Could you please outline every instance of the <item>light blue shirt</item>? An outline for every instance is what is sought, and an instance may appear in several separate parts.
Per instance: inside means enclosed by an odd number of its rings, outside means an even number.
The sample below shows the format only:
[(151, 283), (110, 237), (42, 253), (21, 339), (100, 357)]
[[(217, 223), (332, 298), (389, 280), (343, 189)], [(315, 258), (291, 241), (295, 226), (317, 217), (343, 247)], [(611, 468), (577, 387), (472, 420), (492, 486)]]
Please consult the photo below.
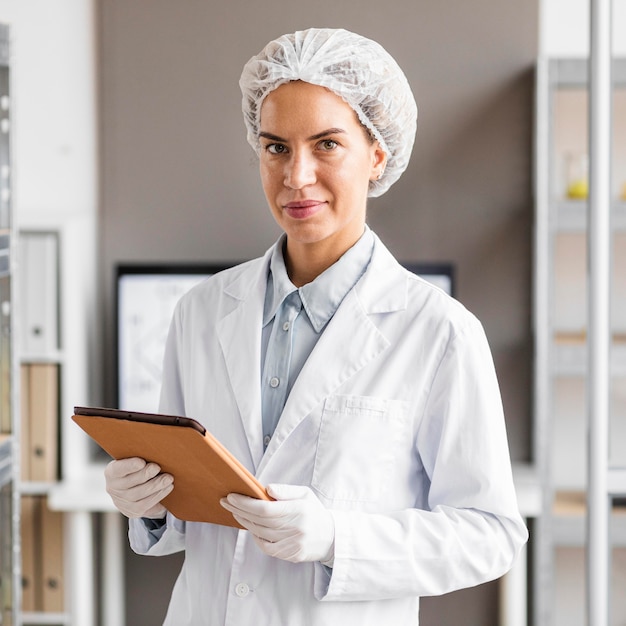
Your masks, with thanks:
[(275, 247), (270, 263), (264, 307), (261, 354), (262, 415), (264, 450), (269, 443), (277, 425), (294, 382), (324, 329), (344, 298), (364, 273), (371, 259), (374, 242), (372, 231), (366, 226), (363, 236), (335, 263), (311, 282), (299, 288), (295, 287), (288, 276), (283, 256), (283, 249), (287, 239), (284, 235)]

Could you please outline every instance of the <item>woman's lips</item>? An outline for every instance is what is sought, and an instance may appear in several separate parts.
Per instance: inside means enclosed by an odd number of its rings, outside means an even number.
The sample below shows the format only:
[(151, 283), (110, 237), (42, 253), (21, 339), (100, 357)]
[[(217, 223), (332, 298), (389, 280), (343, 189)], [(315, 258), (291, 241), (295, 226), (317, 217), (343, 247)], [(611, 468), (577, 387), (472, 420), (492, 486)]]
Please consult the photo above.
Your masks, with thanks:
[(293, 201), (288, 203), (283, 206), (285, 213), (290, 217), (294, 219), (304, 219), (309, 217), (321, 210), (326, 203), (324, 201), (310, 200), (303, 200), (301, 201)]

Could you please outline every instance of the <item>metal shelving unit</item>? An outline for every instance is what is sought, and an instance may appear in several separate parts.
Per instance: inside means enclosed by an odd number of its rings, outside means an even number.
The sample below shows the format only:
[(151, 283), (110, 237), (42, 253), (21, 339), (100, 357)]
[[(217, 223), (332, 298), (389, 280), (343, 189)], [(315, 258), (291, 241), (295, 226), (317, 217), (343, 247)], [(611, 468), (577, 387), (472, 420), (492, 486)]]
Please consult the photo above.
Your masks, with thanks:
[(10, 32), (8, 26), (0, 24), (0, 625), (11, 626), (16, 623), (20, 596), (20, 584), (19, 495), (16, 488), (19, 477), (19, 467), (15, 461), (19, 437), (19, 425), (15, 416), (16, 394), (14, 383), (15, 361), (13, 322), (14, 317), (12, 291), (13, 247), (14, 243), (11, 205), (10, 130), (9, 56)]
[[(585, 610), (575, 612), (580, 622), (571, 622), (572, 615), (560, 614), (557, 596), (566, 597), (559, 590), (563, 571), (559, 570), (557, 554), (579, 551), (588, 544), (588, 464), (589, 460), (587, 412), (590, 401), (590, 345), (589, 299), (592, 292), (588, 275), (589, 202), (586, 198), (572, 199), (567, 197), (564, 162), (567, 151), (588, 151), (589, 119), (588, 59), (540, 59), (537, 67), (536, 94), (534, 293), (535, 377), (535, 445), (537, 465), (543, 485), (542, 515), (537, 519), (534, 536), (533, 607), (532, 623), (536, 626), (575, 626), (585, 623)], [(626, 356), (626, 240), (626, 179), (626, 59), (614, 59), (612, 63), (613, 89), (612, 185), (610, 207), (611, 297), (611, 324), (606, 331), (611, 346), (607, 362), (610, 391), (610, 453), (606, 461), (608, 468), (607, 503), (610, 525), (608, 540), (615, 551), (626, 549), (626, 509), (616, 497), (626, 495)], [(626, 616), (622, 594), (612, 593), (613, 624), (623, 623)], [(571, 602), (583, 602), (584, 594), (578, 595), (570, 592)], [(582, 580), (586, 574), (582, 566), (575, 578)]]

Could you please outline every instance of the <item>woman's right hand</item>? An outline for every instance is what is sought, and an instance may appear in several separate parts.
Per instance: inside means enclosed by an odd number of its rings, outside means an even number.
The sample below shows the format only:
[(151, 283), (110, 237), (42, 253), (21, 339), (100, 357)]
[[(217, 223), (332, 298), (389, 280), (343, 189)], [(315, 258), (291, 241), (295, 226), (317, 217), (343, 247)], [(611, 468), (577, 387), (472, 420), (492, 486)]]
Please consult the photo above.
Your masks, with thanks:
[(143, 517), (155, 519), (161, 519), (166, 516), (167, 509), (159, 502), (173, 490), (173, 477), (169, 474), (160, 474), (160, 467), (155, 463), (148, 463), (143, 459), (134, 457), (111, 461), (105, 469), (106, 489), (117, 509), (126, 516), (130, 518), (138, 518)]

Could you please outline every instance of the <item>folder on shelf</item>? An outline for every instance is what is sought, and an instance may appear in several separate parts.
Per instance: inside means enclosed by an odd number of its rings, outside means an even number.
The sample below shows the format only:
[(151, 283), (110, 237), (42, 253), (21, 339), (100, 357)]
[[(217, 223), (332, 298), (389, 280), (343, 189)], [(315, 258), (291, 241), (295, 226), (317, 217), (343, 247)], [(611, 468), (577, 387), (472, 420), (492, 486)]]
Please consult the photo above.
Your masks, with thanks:
[(62, 512), (49, 510), (47, 502), (43, 502), (41, 512), (41, 583), (42, 611), (61, 613), (64, 609), (64, 589), (63, 530), (63, 522), (64, 516)]
[(34, 363), (26, 366), (29, 370), (26, 374), (27, 382), (27, 399), (21, 407), (27, 411), (26, 419), (21, 422), (27, 424), (26, 430), (27, 438), (23, 440), (23, 445), (28, 449), (28, 455), (25, 476), (28, 480), (46, 482), (57, 481), (58, 450), (58, 407), (59, 403), (58, 390), (59, 386), (58, 373), (58, 365), (45, 363)]
[(58, 290), (58, 266), (59, 262), (58, 247), (58, 235), (54, 232), (25, 231), (20, 233), (19, 262), (19, 272), (20, 298), (24, 314), (20, 326), (20, 346), (24, 354), (46, 354), (59, 349)]
[(48, 612), (61, 613), (64, 609), (64, 588), (63, 523), (64, 517), (63, 513), (49, 510), (45, 496), (22, 496), (20, 521), (21, 529), (22, 603), (22, 612)]
[(31, 481), (30, 446), (30, 365), (24, 364), (20, 366), (20, 426), (21, 430), (20, 437), (21, 442), (20, 449), (21, 464), (20, 467), (21, 481)]
[(164, 506), (180, 520), (206, 522), (237, 527), (241, 527), (220, 504), (220, 498), (234, 492), (265, 500), (271, 500), (265, 489), (247, 469), (214, 437), (196, 420), (184, 417), (97, 408), (75, 407), (75, 415), (71, 418), (109, 454), (115, 459), (138, 457), (158, 464), (163, 472), (174, 476), (174, 489), (163, 501)]
[(21, 590), (22, 604), (22, 611), (31, 612), (37, 610), (37, 578), (35, 561), (38, 550), (38, 541), (37, 530), (39, 526), (38, 519), (38, 512), (39, 498), (35, 496), (22, 496), (20, 503), (21, 566), (21, 578), (22, 586)]

